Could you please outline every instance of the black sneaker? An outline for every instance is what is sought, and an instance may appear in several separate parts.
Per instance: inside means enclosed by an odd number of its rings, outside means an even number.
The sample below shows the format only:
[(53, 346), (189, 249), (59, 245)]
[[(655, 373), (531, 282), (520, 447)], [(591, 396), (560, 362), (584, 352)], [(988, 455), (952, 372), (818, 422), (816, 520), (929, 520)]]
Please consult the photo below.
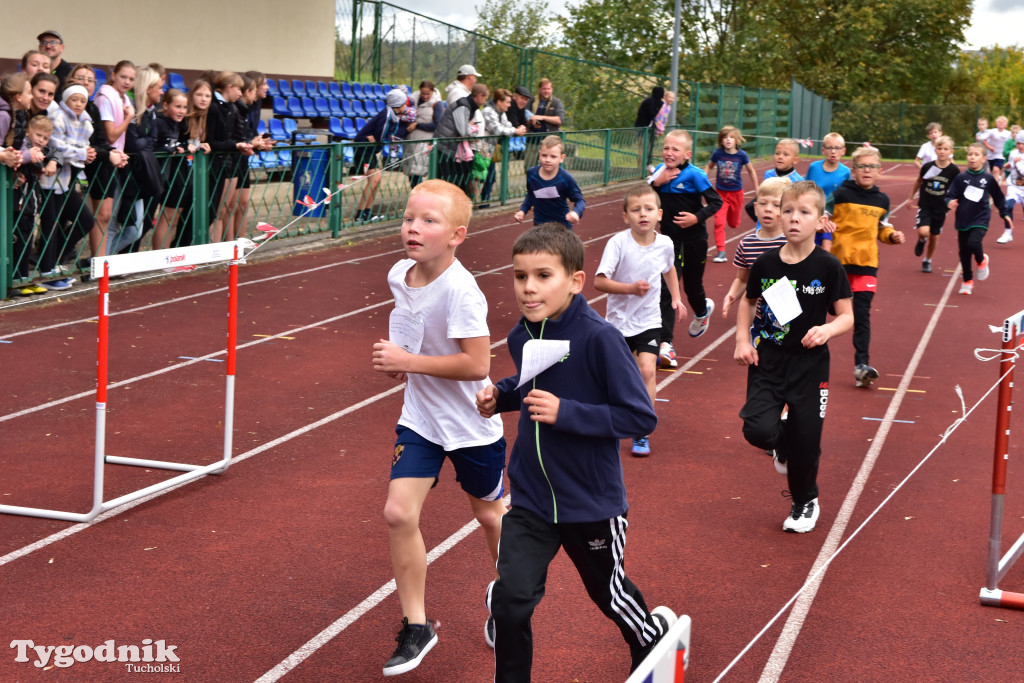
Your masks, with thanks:
[(432, 623), (428, 618), (426, 625), (422, 626), (409, 625), (407, 617), (402, 619), (403, 627), (395, 639), (398, 644), (393, 654), (384, 665), (383, 676), (393, 676), (411, 671), (419, 665), (423, 658), (436, 644), (438, 639)]
[(922, 256), (927, 240), (926, 238), (919, 238), (914, 247), (914, 255), (918, 257)]
[(922, 263), (922, 272), (927, 273), (932, 273), (932, 262), (928, 259), (924, 259)]
[(669, 608), (665, 606), (658, 606), (651, 611), (651, 615), (660, 626), (660, 633), (651, 643), (639, 650), (634, 651), (631, 667), (631, 673), (637, 669), (650, 654), (661, 640), (668, 632), (678, 619), (675, 613)]
[(485, 597), (485, 604), (488, 610), (489, 615), (485, 623), (484, 635), (486, 644), (493, 649), (495, 641), (495, 626), (493, 617), (490, 613), (491, 607), (491, 597), (495, 581), (491, 581), (488, 585)]

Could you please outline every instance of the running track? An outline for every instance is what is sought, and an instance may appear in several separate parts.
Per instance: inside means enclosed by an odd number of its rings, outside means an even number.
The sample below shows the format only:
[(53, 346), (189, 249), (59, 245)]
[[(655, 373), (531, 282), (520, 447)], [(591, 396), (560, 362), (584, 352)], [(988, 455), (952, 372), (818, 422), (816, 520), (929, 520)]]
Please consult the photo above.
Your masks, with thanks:
[[(386, 332), (390, 296), (384, 276), (400, 254), (396, 237), (388, 238), (258, 261), (242, 267), (234, 461), (229, 471), (112, 511), (90, 525), (0, 515), (0, 626), (5, 643), (29, 638), (39, 645), (140, 644), (145, 637), (177, 646), (181, 672), (145, 676), (180, 681), (377, 681), (402, 617), (393, 588), (382, 509), (401, 386), (370, 370), (371, 344)], [(660, 373), (659, 426), (647, 461), (623, 457), (631, 504), (628, 571), (652, 605), (664, 603), (694, 619), (690, 681), (713, 681), (788, 602), (808, 578), (930, 452), (962, 410), (953, 385), (961, 385), (969, 409), (997, 379), (997, 364), (975, 361), (973, 350), (999, 346), (988, 327), (1024, 307), (1022, 245), (995, 245), (998, 228), (985, 240), (994, 273), (970, 298), (955, 294), (956, 239), (947, 225), (931, 275), (922, 274), (910, 246), (882, 246), (880, 282), (873, 313), (872, 360), (883, 376), (872, 390), (854, 389), (850, 335), (832, 342), (832, 387), (820, 477), (822, 517), (811, 535), (783, 534), (785, 481), (739, 431), (745, 372), (732, 363), (732, 323), (716, 315), (708, 334), (694, 341), (677, 329), (680, 371)], [(979, 606), (986, 558), (995, 402), (991, 395), (867, 524), (808, 592), (749, 648), (723, 680), (994, 681), (1021, 678), (1023, 613)], [(108, 453), (205, 464), (219, 458), (222, 446), (225, 273), (217, 269), (113, 287)], [(5, 390), (0, 393), (0, 499), (6, 504), (86, 511), (91, 501), (96, 297), (78, 294), (55, 303), (0, 309), (0, 350)], [(422, 527), (433, 561), (428, 574), (428, 615), (441, 621), (440, 643), (408, 681), (487, 681), (492, 675), (492, 654), (483, 641), (483, 593), (490, 569), (484, 544), (449, 468), (427, 502)], [(547, 596), (535, 614), (535, 681), (623, 681), (629, 660), (616, 629), (590, 604), (569, 562), (561, 555), (550, 569)], [(458, 256), (475, 274), (490, 303), (494, 380), (512, 371), (503, 338), (517, 319), (509, 268), (510, 245), (523, 228), (510, 222), (511, 210), (477, 217)], [(131, 679), (123, 664), (90, 661), (62, 669), (15, 662), (16, 651), (0, 648), (0, 681), (101, 681)], [(587, 271), (592, 275), (607, 236), (620, 229), (621, 187), (592, 197), (580, 234), (588, 244)], [(902, 205), (914, 178), (912, 165), (887, 167), (881, 184), (893, 201), (896, 228), (909, 232), (914, 211)], [(1019, 438), (1011, 447), (1006, 538), (1024, 531)], [(107, 500), (173, 475), (112, 465), (106, 467)], [(704, 286), (719, 303), (733, 276), (732, 265), (708, 263)], [(1001, 583), (1008, 590), (1024, 591), (1024, 565)], [(603, 313), (604, 302), (588, 281), (585, 293)], [(746, 227), (729, 235), (731, 252)]]

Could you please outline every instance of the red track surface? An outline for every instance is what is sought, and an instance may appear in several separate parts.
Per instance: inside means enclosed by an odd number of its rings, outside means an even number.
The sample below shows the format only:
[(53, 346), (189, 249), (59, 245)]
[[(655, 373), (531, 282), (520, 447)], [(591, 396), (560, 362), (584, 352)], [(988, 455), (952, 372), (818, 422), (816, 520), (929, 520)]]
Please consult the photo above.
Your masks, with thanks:
[[(40, 645), (139, 644), (146, 638), (177, 646), (181, 673), (146, 675), (180, 681), (252, 681), (300, 650), (287, 681), (377, 681), (402, 617), (396, 595), (378, 593), (392, 578), (383, 510), (393, 430), (402, 401), (393, 381), (370, 370), (371, 344), (385, 334), (390, 295), (384, 276), (400, 254), (395, 238), (249, 264), (241, 270), (239, 352), (233, 466), (227, 471), (82, 524), (0, 515), (0, 628), (4, 644), (27, 638)], [(913, 210), (900, 208), (894, 224), (909, 235), (904, 247), (882, 246), (880, 282), (873, 313), (872, 360), (883, 376), (872, 390), (853, 388), (851, 336), (832, 342), (832, 386), (820, 476), (822, 515), (814, 533), (790, 536), (779, 529), (789, 507), (769, 460), (741, 438), (739, 418), (746, 374), (732, 362), (732, 323), (716, 316), (708, 334), (694, 341), (678, 328), (679, 355), (700, 358), (663, 388), (651, 459), (623, 459), (631, 499), (628, 571), (651, 604), (666, 604), (694, 619), (690, 681), (712, 681), (801, 587), (828, 538), (867, 455), (877, 456), (838, 542), (848, 537), (930, 450), (961, 410), (952, 386), (961, 384), (969, 408), (997, 380), (997, 365), (974, 360), (973, 349), (999, 347), (988, 327), (1024, 307), (1022, 244), (996, 245), (997, 227), (985, 241), (994, 274), (969, 297), (953, 295), (941, 306), (957, 262), (955, 236), (947, 224), (931, 276), (923, 274), (911, 252)], [(756, 681), (770, 660), (783, 680), (1018, 680), (1024, 670), (1023, 613), (979, 606), (986, 562), (995, 399), (992, 395), (833, 561), (792, 637), (789, 657), (771, 657), (788, 615), (783, 615), (736, 665), (725, 680)], [(226, 272), (220, 269), (112, 289), (111, 384), (186, 364), (109, 390), (107, 453), (204, 464), (222, 453), (223, 363), (180, 361), (224, 349)], [(0, 314), (5, 391), (0, 396), (0, 503), (84, 512), (90, 507), (94, 418), (95, 296), (77, 296), (53, 306), (8, 309)], [(483, 643), (484, 589), (491, 569), (478, 529), (440, 553), (428, 572), (428, 615), (441, 621), (439, 645), (407, 681), (484, 681), (492, 679), (492, 651)], [(550, 570), (547, 596), (535, 614), (535, 681), (613, 681), (625, 679), (629, 658), (616, 630), (590, 603), (570, 564), (560, 555)], [(477, 218), (458, 257), (475, 273), (489, 301), (492, 341), (501, 340), (517, 319), (508, 267), (511, 243), (523, 228), (508, 221), (509, 212)], [(91, 661), (43, 671), (0, 647), (0, 681), (108, 681), (136, 677), (121, 664)], [(442, 544), (472, 519), (448, 468), (424, 509), (423, 532), (428, 549)], [(621, 228), (619, 190), (592, 198), (580, 235), (589, 243), (587, 269), (592, 275), (607, 237)], [(174, 475), (108, 464), (106, 500)], [(1011, 457), (1005, 539), (1024, 532), (1024, 483), (1019, 463)], [(914, 167), (889, 167), (881, 183), (897, 208), (909, 192)], [(732, 265), (707, 263), (705, 289), (719, 303), (733, 276)], [(938, 320), (906, 394), (895, 391), (934, 315)], [(504, 345), (495, 347), (491, 376), (498, 379), (512, 370)], [(1024, 591), (1024, 566), (1018, 566), (1000, 587)], [(891, 424), (882, 419), (899, 394), (903, 398)], [(891, 427), (877, 453), (880, 425)]]

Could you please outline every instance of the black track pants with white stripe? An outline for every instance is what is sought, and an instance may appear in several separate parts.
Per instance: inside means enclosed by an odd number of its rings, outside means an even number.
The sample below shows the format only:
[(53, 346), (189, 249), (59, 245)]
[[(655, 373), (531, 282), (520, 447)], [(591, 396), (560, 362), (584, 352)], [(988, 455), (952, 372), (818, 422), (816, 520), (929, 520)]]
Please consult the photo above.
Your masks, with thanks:
[(652, 617), (639, 590), (625, 575), (623, 556), (627, 523), (624, 515), (607, 520), (589, 523), (549, 523), (531, 511), (514, 507), (503, 517), (497, 567), (499, 576), (492, 593), (491, 612), (495, 622), (495, 682), (530, 682), (533, 648), (531, 617), (544, 594), (548, 567), (560, 548), (564, 548), (577, 570), (590, 597), (603, 613), (617, 625), (629, 646), (634, 665), (646, 654), (646, 650), (662, 636), (660, 623)]

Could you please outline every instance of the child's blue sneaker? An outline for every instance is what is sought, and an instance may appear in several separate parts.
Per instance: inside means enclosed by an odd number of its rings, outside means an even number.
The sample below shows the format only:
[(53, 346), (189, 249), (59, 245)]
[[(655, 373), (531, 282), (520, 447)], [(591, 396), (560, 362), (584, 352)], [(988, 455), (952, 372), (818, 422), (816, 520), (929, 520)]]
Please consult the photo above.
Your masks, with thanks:
[(645, 457), (650, 455), (649, 437), (647, 436), (638, 438), (634, 438), (631, 453), (634, 456), (641, 457)]

